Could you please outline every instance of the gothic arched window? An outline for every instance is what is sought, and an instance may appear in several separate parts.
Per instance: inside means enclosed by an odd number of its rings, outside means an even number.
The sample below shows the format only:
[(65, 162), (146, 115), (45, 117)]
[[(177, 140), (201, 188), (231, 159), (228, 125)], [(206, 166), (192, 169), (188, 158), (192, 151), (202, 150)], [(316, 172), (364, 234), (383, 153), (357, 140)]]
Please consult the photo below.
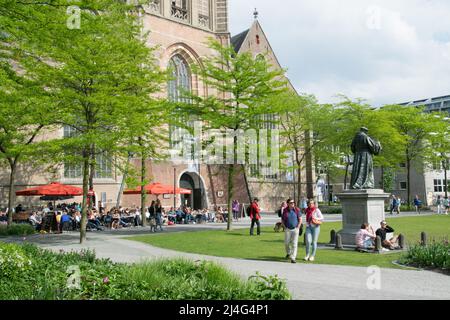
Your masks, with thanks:
[(169, 81), (168, 88), (169, 100), (173, 102), (188, 102), (191, 100), (185, 95), (191, 92), (191, 75), (189, 67), (186, 61), (179, 55), (175, 55), (169, 62), (169, 67), (171, 71), (171, 75), (172, 79)]

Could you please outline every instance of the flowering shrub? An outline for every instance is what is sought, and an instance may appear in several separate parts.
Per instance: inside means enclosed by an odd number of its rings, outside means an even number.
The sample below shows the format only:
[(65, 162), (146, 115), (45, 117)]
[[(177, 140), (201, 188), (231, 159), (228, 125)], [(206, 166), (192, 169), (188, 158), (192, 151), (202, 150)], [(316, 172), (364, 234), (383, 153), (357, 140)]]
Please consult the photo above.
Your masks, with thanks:
[(450, 273), (450, 246), (448, 240), (440, 242), (434, 242), (427, 246), (417, 245), (410, 247), (407, 254), (399, 262), (406, 264), (423, 268), (431, 268), (440, 269)]
[[(114, 263), (107, 259), (97, 259), (93, 251), (71, 252), (63, 252), (57, 253), (41, 249), (33, 245), (0, 244), (0, 269), (3, 273), (0, 277), (0, 297), (9, 299), (66, 300), (180, 300), (218, 300), (291, 299), (284, 282), (275, 277), (266, 278), (259, 276), (249, 281), (244, 281), (239, 277), (221, 266), (211, 262), (200, 261), (196, 262), (182, 259), (167, 259), (151, 262), (128, 265), (124, 264)], [(77, 280), (78, 286), (72, 287), (71, 279)], [(77, 273), (68, 272), (69, 269), (77, 269)]]
[(32, 261), (28, 258), (24, 251), (18, 246), (10, 244), (4, 244), (0, 243), (0, 270), (2, 270), (2, 277), (7, 278), (13, 278), (19, 274), (26, 272), (30, 269), (32, 265)]

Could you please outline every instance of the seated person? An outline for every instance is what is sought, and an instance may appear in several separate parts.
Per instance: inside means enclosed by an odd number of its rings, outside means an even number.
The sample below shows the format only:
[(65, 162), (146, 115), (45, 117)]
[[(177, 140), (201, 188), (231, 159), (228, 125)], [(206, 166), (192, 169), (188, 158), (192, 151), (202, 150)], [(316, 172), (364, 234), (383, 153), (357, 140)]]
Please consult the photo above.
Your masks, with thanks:
[(361, 225), (361, 228), (357, 233), (355, 237), (355, 241), (356, 243), (357, 249), (373, 249), (374, 247), (374, 241), (376, 238), (376, 236), (372, 227), (367, 223)]
[(57, 211), (56, 217), (57, 229), (58, 232), (61, 232), (61, 219), (62, 215), (61, 211)]
[(215, 219), (216, 223), (224, 223), (225, 221), (222, 208), (220, 207), (219, 207), (215, 215)]
[(7, 214), (5, 213), (7, 212), (0, 211), (0, 224), (7, 224), (8, 218)]
[(177, 224), (181, 224), (185, 216), (184, 212), (180, 209), (182, 208), (178, 208), (178, 210), (176, 212), (176, 222)]
[(81, 226), (81, 212), (77, 211), (74, 211), (72, 214), (72, 230), (78, 230)]
[(393, 227), (388, 226), (386, 221), (382, 221), (380, 224), (381, 228), (376, 231), (376, 235), (381, 237), (382, 247), (392, 250), (399, 248), (398, 243), (398, 236), (396, 236), (390, 239), (386, 239), (386, 234), (389, 233), (393, 233), (394, 231)]
[(139, 208), (135, 210), (134, 215), (134, 226), (136, 227), (141, 225), (142, 224), (141, 221), (142, 220), (141, 217), (141, 213)]
[(30, 223), (34, 226), (37, 231), (39, 231), (41, 230), (42, 220), (37, 214), (36, 212), (32, 212), (32, 213), (29, 219)]
[(73, 231), (72, 217), (66, 212), (65, 211), (61, 217), (61, 231), (66, 230), (72, 229)]
[(111, 228), (114, 229), (118, 229), (120, 226), (120, 215), (118, 210), (115, 210), (112, 215), (112, 223)]
[(92, 228), (94, 228), (98, 230), (102, 230), (101, 226), (101, 222), (100, 221), (96, 216), (93, 210), (90, 210), (88, 214), (88, 225)]
[(214, 222), (215, 217), (212, 211), (210, 211), (206, 209), (205, 208), (208, 219), (208, 222)]

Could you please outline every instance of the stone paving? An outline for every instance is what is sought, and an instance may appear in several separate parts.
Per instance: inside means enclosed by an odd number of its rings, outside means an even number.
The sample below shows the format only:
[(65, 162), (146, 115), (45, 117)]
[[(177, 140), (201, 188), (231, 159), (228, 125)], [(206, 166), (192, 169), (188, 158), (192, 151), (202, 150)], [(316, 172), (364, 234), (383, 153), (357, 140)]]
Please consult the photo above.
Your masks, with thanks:
[[(246, 278), (258, 271), (265, 275), (277, 275), (287, 281), (288, 288), (292, 292), (294, 299), (307, 300), (329, 300), (338, 299), (351, 300), (386, 299), (390, 300), (407, 299), (417, 300), (430, 299), (450, 299), (450, 277), (446, 275), (429, 271), (388, 269), (379, 269), (379, 281), (374, 280), (373, 270), (361, 267), (323, 265), (313, 264), (293, 264), (280, 262), (262, 261), (215, 257), (184, 253), (154, 247), (146, 244), (123, 239), (125, 237), (142, 234), (148, 234), (148, 228), (135, 228), (127, 230), (114, 232), (88, 232), (88, 242), (84, 245), (79, 245), (79, 233), (71, 233), (51, 235), (36, 235), (27, 237), (25, 241), (37, 244), (41, 247), (57, 251), (62, 250), (66, 251), (88, 249), (94, 250), (99, 258), (109, 258), (114, 262), (131, 263), (152, 260), (167, 257), (183, 257), (197, 260), (204, 259), (217, 262)], [(167, 228), (168, 232), (188, 232), (213, 229), (224, 229), (226, 225), (209, 225), (190, 225)], [(266, 216), (264, 225), (272, 225), (278, 218), (274, 216)], [(235, 224), (236, 228), (247, 228), (249, 222), (245, 220)], [(23, 242), (23, 238), (5, 238), (0, 241)], [(338, 222), (340, 217), (333, 214), (333, 216)], [(327, 221), (335, 220), (328, 216)]]

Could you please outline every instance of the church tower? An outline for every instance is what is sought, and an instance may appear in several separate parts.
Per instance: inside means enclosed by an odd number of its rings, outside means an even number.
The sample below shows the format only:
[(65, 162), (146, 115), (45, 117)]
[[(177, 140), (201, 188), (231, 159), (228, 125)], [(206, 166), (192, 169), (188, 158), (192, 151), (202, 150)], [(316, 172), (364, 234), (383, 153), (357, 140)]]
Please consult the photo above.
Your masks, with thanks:
[(168, 19), (181, 24), (189, 25), (193, 27), (218, 33), (228, 33), (228, 0), (149, 0), (144, 7), (145, 13)]

